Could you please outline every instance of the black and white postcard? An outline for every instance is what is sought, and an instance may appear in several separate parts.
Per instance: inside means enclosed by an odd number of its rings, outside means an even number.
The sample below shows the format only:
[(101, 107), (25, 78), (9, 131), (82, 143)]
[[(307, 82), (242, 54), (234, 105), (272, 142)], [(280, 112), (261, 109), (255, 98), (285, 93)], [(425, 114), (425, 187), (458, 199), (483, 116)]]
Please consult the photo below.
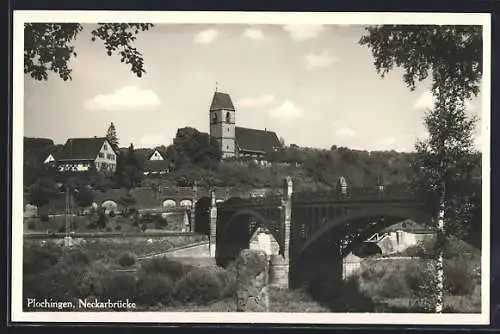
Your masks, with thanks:
[(359, 324), (489, 324), (490, 304), (490, 71), (491, 33), (489, 14), (370, 13), (14, 11), (13, 102), (12, 321), (37, 322)]

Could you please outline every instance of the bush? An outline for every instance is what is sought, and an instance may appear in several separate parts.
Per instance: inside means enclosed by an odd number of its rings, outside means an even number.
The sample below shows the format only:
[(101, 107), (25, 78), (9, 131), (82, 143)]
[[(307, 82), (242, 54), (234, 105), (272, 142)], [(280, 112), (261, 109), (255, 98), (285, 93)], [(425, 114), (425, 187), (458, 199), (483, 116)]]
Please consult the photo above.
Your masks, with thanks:
[(121, 231), (122, 228), (121, 225), (117, 225), (115, 228), (116, 231)]
[(44, 222), (49, 222), (50, 219), (49, 218), (48, 214), (41, 214), (40, 216), (40, 220)]
[(65, 233), (66, 229), (65, 225), (61, 225), (58, 229), (58, 232), (61, 233)]
[(375, 282), (377, 291), (376, 295), (381, 298), (393, 298), (410, 297), (410, 289), (404, 276), (400, 272), (394, 271), (388, 271), (381, 280)]
[(104, 278), (103, 282), (102, 291), (102, 297), (105, 299), (124, 300), (132, 298), (137, 295), (137, 285), (135, 276), (133, 274), (125, 273), (118, 273), (116, 272)]
[(89, 229), (94, 230), (92, 229), (97, 229), (97, 227), (98, 227), (96, 222), (92, 222), (88, 224), (87, 227)]
[(125, 253), (121, 255), (118, 260), (119, 265), (123, 267), (130, 267), (134, 265), (136, 261), (136, 259), (134, 255), (130, 253)]
[(141, 265), (141, 271), (145, 274), (159, 274), (166, 275), (175, 281), (182, 277), (187, 273), (193, 269), (193, 266), (188, 265), (181, 262), (175, 261), (167, 257), (156, 257), (149, 260), (144, 261)]
[(91, 254), (90, 256), (89, 252), (81, 249), (71, 249), (65, 254), (64, 255), (62, 259), (62, 263), (67, 266), (71, 267), (75, 266), (76, 267), (81, 267), (89, 265), (92, 261)]
[(152, 275), (144, 276), (140, 277), (137, 283), (137, 295), (135, 296), (138, 303), (151, 306), (155, 305), (159, 303), (166, 305), (171, 304), (173, 297), (175, 293), (175, 284), (169, 277), (160, 275)]
[(23, 274), (26, 275), (36, 274), (47, 270), (58, 262), (62, 254), (62, 249), (52, 243), (48, 243), (44, 246), (33, 244), (24, 246), (23, 251)]
[(176, 299), (182, 303), (195, 303), (199, 305), (205, 304), (220, 299), (223, 295), (223, 287), (221, 282), (215, 274), (209, 271), (202, 269), (194, 269), (186, 274), (178, 281), (176, 289)]
[(97, 224), (97, 227), (101, 228), (105, 228), (108, 220), (106, 215), (104, 211), (101, 211), (99, 214), (96, 224)]
[(32, 220), (28, 223), (28, 229), (33, 230), (37, 229), (36, 228), (35, 222)]
[(476, 285), (474, 279), (474, 274), (473, 270), (472, 265), (466, 261), (454, 260), (456, 261), (446, 261), (444, 267), (444, 281), (445, 289), (452, 295), (469, 295), (473, 293)]
[(109, 217), (113, 218), (114, 217), (116, 216), (115, 210), (114, 212), (113, 210), (109, 212)]
[(156, 229), (161, 229), (165, 228), (168, 224), (166, 219), (164, 219), (161, 215), (158, 215), (154, 216), (154, 224)]

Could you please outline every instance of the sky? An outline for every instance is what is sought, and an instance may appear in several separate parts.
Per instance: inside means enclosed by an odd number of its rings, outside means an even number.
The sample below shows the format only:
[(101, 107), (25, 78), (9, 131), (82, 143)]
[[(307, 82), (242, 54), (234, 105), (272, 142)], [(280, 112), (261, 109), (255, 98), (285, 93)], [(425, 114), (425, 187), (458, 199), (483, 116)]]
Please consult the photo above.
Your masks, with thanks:
[[(140, 33), (134, 45), (143, 53), (147, 74), (138, 79), (117, 56), (107, 56), (102, 42), (92, 42), (90, 32), (94, 26), (86, 23), (74, 43), (77, 56), (71, 60), (72, 81), (64, 81), (51, 74), (48, 81), (38, 82), (25, 75), (24, 102), (24, 136), (52, 138), (56, 144), (62, 144), (69, 138), (103, 136), (112, 121), (115, 125), (121, 147), (127, 146), (132, 142), (136, 148), (171, 144), (178, 128), (190, 126), (204, 132), (209, 132), (209, 108), (215, 89), (230, 94), (236, 109), (236, 126), (272, 130), (288, 144), (329, 149), (333, 145), (349, 147), (353, 149), (411, 151), (417, 138), (426, 135), (423, 119), (426, 108), (432, 106), (432, 97), (429, 92), (430, 81), (423, 81), (413, 92), (403, 83), (401, 70), (396, 69), (382, 79), (376, 72), (370, 50), (358, 42), (364, 31), (364, 26), (346, 25), (300, 25), (170, 24), (156, 25), (149, 31)], [(481, 115), (481, 96), (469, 102), (469, 113)], [(477, 141), (481, 137), (478, 122)]]

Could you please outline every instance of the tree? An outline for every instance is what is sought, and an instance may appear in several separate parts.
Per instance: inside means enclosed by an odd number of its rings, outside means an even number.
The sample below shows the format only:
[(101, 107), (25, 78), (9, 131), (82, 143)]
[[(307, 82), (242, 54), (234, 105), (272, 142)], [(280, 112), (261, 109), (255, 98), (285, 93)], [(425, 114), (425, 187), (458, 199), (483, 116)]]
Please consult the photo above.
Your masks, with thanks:
[(29, 202), (37, 207), (38, 215), (40, 211), (40, 207), (49, 203), (51, 199), (52, 199), (61, 194), (55, 183), (52, 179), (46, 177), (42, 177), (37, 180), (29, 189)]
[(377, 71), (382, 77), (396, 66), (403, 69), (403, 80), (411, 90), (415, 89), (416, 83), (425, 80), (431, 75), (432, 82), (431, 91), (435, 100), (433, 108), (426, 113), (424, 121), (429, 133), (429, 138), (416, 143), (417, 154), (415, 162), (419, 172), (417, 179), (424, 188), (437, 195), (438, 227), (438, 236), (437, 287), (436, 312), (441, 313), (443, 306), (443, 248), (446, 234), (466, 229), (470, 221), (467, 217), (470, 213), (466, 204), (467, 200), (464, 195), (464, 187), (470, 180), (472, 149), (472, 134), (476, 120), (467, 116), (465, 106), (467, 100), (479, 94), (482, 75), (482, 30), (480, 26), (405, 26), (390, 25), (370, 27), (366, 29), (367, 33), (360, 39), (360, 44), (368, 46), (371, 50)]
[(110, 143), (115, 151), (118, 151), (119, 149), (119, 143), (117, 135), (115, 126), (113, 122), (111, 122), (110, 126), (109, 126), (106, 134), (106, 138)]
[(135, 153), (133, 144), (130, 144), (128, 150), (119, 154), (117, 158), (117, 166), (115, 172), (115, 178), (118, 184), (122, 187), (129, 189), (136, 187), (141, 182), (142, 178), (142, 167)]
[[(24, 73), (30, 75), (33, 79), (41, 81), (48, 79), (48, 73), (52, 72), (65, 81), (70, 80), (72, 70), (69, 66), (70, 59), (77, 56), (73, 43), (76, 38), (83, 30), (83, 25), (76, 23), (26, 23), (24, 29)], [(91, 41), (99, 39), (103, 41), (108, 56), (119, 53), (121, 62), (130, 65), (130, 70), (140, 78), (145, 72), (142, 54), (131, 45), (136, 39), (136, 35), (141, 31), (145, 31), (151, 28), (154, 24), (144, 23), (99, 23), (96, 28), (91, 31)]]
[(213, 169), (217, 168), (222, 157), (222, 153), (216, 141), (206, 133), (202, 133), (195, 129), (190, 127), (179, 128), (172, 144), (167, 149), (167, 156), (172, 161), (176, 168), (196, 166), (203, 169)]

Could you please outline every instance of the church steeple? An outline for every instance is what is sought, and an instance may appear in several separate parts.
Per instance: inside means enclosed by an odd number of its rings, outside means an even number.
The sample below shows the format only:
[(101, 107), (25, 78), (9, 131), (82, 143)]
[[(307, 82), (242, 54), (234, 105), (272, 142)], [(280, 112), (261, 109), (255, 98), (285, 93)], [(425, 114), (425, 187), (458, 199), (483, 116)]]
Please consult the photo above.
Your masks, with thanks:
[(216, 85), (216, 90), (214, 93), (211, 104), (209, 113), (210, 135), (217, 140), (221, 149), (224, 158), (235, 156), (236, 143), (235, 142), (235, 109), (233, 103), (229, 94), (217, 91), (218, 87)]

